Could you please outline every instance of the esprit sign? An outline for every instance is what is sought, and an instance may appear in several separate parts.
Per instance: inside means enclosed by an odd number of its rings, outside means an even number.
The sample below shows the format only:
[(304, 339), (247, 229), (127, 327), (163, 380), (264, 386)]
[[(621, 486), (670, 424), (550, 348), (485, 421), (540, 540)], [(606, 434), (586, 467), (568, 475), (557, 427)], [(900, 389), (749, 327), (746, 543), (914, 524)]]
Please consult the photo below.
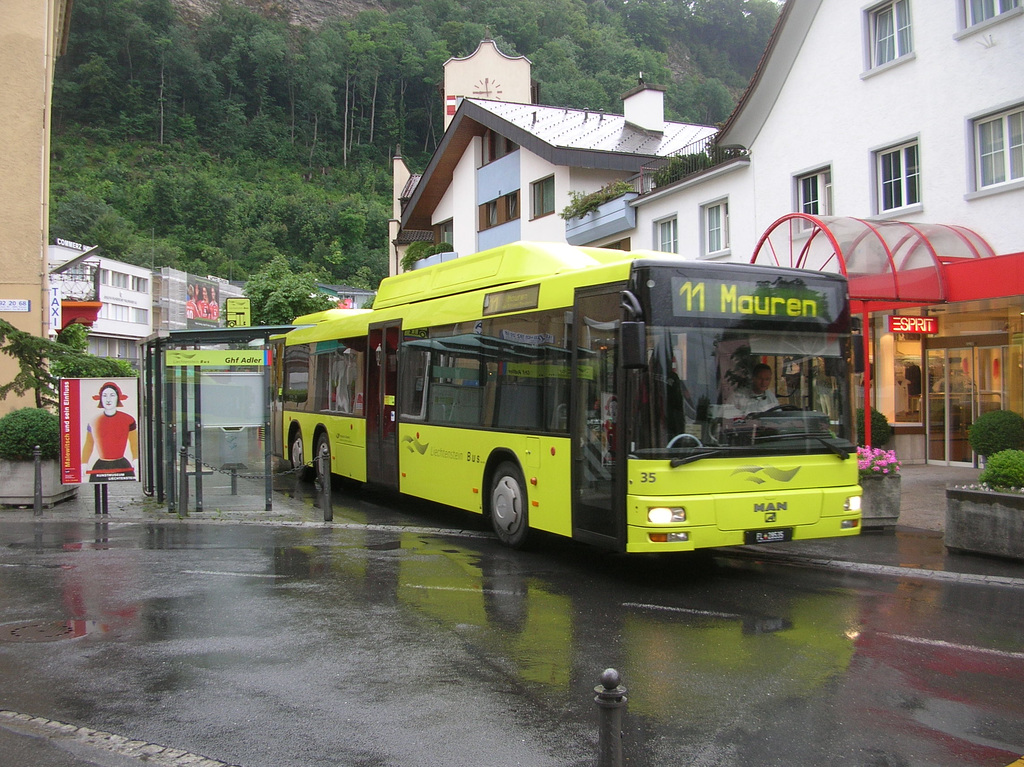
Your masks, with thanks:
[(907, 316), (891, 315), (888, 319), (888, 328), (890, 332), (899, 333), (924, 334), (936, 334), (938, 331), (938, 319), (933, 317)]

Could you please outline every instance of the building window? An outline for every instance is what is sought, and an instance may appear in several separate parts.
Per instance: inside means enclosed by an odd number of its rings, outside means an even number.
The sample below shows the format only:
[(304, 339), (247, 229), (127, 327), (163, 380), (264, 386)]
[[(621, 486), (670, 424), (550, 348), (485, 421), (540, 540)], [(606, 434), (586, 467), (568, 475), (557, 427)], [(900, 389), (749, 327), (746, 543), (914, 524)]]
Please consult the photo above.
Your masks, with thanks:
[(1020, 0), (966, 0), (965, 11), (968, 26), (973, 26), (999, 15), (1020, 7)]
[(987, 117), (975, 123), (976, 162), (978, 171), (978, 188), (983, 188), (1024, 178), (1024, 108), (1018, 107), (1002, 114)]
[(546, 178), (531, 184), (532, 212), (532, 218), (537, 218), (554, 213), (554, 176), (550, 176)]
[(149, 282), (147, 278), (136, 276), (131, 276), (131, 290), (144, 293), (148, 291), (148, 286)]
[(910, 53), (912, 49), (909, 0), (897, 0), (876, 7), (869, 11), (869, 33), (872, 68), (880, 66)]
[(728, 205), (727, 201), (721, 201), (702, 207), (705, 255), (716, 255), (728, 250), (729, 246)]
[(917, 142), (913, 142), (877, 153), (877, 173), (879, 185), (879, 213), (914, 205), (920, 203), (920, 179), (919, 150)]
[(135, 323), (144, 324), (148, 324), (149, 320), (149, 311), (146, 309), (131, 307), (131, 321)]
[(515, 151), (520, 147), (508, 138), (492, 130), (488, 130), (484, 137), (483, 146), (483, 153), (482, 164), (487, 164), (495, 161)]
[(820, 216), (833, 216), (831, 169), (826, 168), (797, 178), (797, 195), (798, 211), (809, 215)]
[(678, 253), (678, 220), (674, 217), (657, 223), (658, 247), (659, 251), (670, 253)]
[(447, 243), (451, 245), (453, 242), (454, 233), (453, 235), (453, 219), (448, 219), (448, 220), (436, 225), (435, 226), (435, 244)]
[(483, 204), (479, 207), (479, 230), (482, 231), (519, 218), (519, 190)]

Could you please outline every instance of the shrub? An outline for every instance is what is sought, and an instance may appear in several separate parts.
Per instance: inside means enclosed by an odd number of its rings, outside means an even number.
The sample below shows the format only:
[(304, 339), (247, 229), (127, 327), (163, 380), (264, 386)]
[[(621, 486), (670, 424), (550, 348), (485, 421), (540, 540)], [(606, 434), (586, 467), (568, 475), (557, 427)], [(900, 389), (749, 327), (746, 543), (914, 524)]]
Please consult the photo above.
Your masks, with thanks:
[[(875, 445), (883, 445), (889, 442), (892, 436), (892, 429), (888, 422), (887, 418), (880, 412), (872, 408), (870, 412), (871, 442)], [(858, 443), (861, 447), (865, 445), (864, 435), (864, 410), (861, 408), (856, 411), (856, 426), (858, 437)]]
[(986, 458), (1002, 451), (1024, 449), (1024, 417), (1014, 411), (999, 410), (983, 413), (968, 429), (968, 440), (973, 450)]
[(59, 420), (56, 415), (44, 409), (24, 408), (9, 413), (0, 419), (0, 458), (16, 461), (33, 459), (33, 449), (35, 445), (40, 445), (42, 459), (56, 459), (59, 455)]
[(979, 481), (995, 488), (1024, 488), (1024, 451), (1020, 450), (1010, 449), (998, 452), (988, 457), (985, 468), (979, 476)]
[(409, 271), (413, 269), (416, 262), (436, 254), (449, 252), (453, 251), (453, 246), (447, 242), (443, 242), (436, 245), (432, 243), (424, 241), (416, 241), (409, 245), (401, 262), (402, 271)]
[(578, 218), (598, 209), (601, 204), (610, 201), (635, 190), (632, 184), (621, 180), (616, 180), (596, 191), (588, 194), (574, 191), (570, 191), (570, 204), (559, 214), (562, 219), (568, 221), (574, 218)]

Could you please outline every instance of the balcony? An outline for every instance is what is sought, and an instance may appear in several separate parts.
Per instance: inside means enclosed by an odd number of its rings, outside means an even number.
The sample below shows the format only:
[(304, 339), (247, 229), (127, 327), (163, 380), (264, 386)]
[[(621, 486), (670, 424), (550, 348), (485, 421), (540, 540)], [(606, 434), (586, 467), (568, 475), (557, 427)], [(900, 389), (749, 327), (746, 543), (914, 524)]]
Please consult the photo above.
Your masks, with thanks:
[(714, 142), (716, 135), (691, 143), (674, 155), (658, 159), (643, 167), (640, 176), (633, 181), (639, 191), (645, 194), (733, 161), (749, 157), (749, 151), (741, 148), (725, 148), (717, 146)]
[(636, 210), (629, 203), (640, 195), (635, 192), (628, 192), (621, 196), (600, 204), (597, 209), (566, 221), (565, 229), (567, 242), (571, 245), (585, 245), (634, 229), (636, 224)]

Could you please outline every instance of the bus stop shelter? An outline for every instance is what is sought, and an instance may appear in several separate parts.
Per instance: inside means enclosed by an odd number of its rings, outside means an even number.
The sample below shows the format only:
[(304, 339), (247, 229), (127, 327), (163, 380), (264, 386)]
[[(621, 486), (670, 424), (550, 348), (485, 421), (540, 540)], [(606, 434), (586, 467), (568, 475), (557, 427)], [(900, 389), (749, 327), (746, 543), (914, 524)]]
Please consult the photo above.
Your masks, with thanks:
[(142, 490), (181, 515), (188, 513), (189, 506), (199, 512), (213, 495), (219, 507), (224, 507), (230, 497), (251, 505), (254, 486), (264, 500), (266, 511), (272, 508), (272, 469), (271, 409), (272, 361), (271, 337), (292, 329), (292, 325), (161, 331), (141, 342), (142, 386)]

